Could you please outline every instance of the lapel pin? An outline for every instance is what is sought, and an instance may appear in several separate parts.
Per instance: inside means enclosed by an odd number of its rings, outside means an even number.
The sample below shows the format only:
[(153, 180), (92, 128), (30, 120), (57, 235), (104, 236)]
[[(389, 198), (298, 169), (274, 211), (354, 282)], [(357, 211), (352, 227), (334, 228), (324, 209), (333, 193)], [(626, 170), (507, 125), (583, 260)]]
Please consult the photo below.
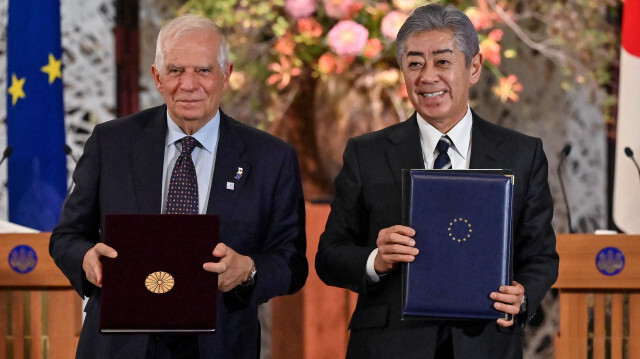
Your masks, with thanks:
[(238, 169), (237, 173), (235, 177), (236, 180), (239, 180), (242, 176), (243, 172), (243, 168), (242, 167), (238, 167)]
[(232, 182), (227, 182), (226, 185), (226, 189), (230, 190), (234, 190), (234, 183)]

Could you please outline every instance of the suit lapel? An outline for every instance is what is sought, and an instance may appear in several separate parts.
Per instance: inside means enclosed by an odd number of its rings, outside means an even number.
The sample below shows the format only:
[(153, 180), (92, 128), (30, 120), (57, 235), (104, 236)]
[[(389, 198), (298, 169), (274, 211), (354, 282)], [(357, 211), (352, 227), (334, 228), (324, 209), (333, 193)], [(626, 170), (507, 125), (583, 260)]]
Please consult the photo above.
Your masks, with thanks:
[(472, 135), (472, 142), (470, 166), (471, 169), (499, 169), (503, 153), (501, 150), (501, 145), (504, 140), (499, 134), (491, 130), (492, 125), (481, 118), (474, 113), (473, 113)]
[(138, 136), (134, 136), (131, 141), (130, 162), (132, 166), (134, 192), (136, 197), (137, 208), (139, 213), (160, 213), (161, 209), (162, 195), (162, 177), (164, 154), (164, 147), (166, 139), (167, 128), (166, 123), (166, 106), (159, 106), (157, 110), (150, 113), (148, 121), (144, 122), (139, 132)]
[(403, 123), (397, 126), (395, 130), (389, 134), (388, 138), (391, 143), (386, 152), (388, 164), (395, 180), (398, 184), (402, 184), (402, 169), (420, 169), (424, 168), (424, 160), (422, 154), (422, 148), (420, 142), (419, 128), (417, 122), (417, 118), (415, 112), (410, 118)]
[(244, 156), (245, 150), (245, 145), (237, 130), (237, 123), (221, 111), (220, 128), (220, 132), (214, 167), (214, 173), (211, 186), (210, 195), (206, 213), (211, 214), (231, 213), (248, 177), (252, 174), (250, 164)]

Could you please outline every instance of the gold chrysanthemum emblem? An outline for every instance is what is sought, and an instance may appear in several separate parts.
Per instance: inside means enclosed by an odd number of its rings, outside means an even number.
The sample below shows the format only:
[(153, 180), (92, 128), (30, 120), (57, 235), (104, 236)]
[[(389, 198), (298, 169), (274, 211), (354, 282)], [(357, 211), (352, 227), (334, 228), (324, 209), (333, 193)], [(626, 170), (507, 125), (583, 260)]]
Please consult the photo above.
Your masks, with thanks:
[(146, 278), (145, 283), (146, 288), (152, 293), (161, 294), (165, 293), (171, 290), (175, 284), (174, 279), (169, 273), (162, 271), (158, 271), (153, 273), (152, 273)]

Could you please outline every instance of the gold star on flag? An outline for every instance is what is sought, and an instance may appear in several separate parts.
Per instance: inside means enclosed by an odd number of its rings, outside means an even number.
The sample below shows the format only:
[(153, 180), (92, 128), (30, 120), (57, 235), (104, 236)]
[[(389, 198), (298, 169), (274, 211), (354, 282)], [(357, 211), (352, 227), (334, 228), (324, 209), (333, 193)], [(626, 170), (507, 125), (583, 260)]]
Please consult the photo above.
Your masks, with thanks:
[(61, 60), (57, 60), (52, 54), (49, 54), (48, 59), (49, 59), (49, 63), (41, 68), (41, 71), (47, 73), (49, 76), (49, 84), (53, 83), (54, 82), (56, 78), (61, 78), (62, 74), (61, 73)]
[(20, 98), (25, 98), (26, 96), (23, 89), (24, 84), (26, 80), (26, 78), (22, 78), (22, 79), (17, 78), (15, 74), (12, 74), (12, 82), (10, 87), (8, 90), (9, 93), (12, 97), (12, 105), (15, 105)]

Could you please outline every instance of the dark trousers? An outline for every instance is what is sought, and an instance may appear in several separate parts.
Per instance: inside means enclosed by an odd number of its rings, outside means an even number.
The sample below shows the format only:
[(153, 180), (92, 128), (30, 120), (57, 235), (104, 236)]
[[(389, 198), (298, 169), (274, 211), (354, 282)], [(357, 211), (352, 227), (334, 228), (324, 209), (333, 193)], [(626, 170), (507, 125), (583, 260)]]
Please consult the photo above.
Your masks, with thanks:
[(147, 349), (145, 359), (199, 359), (199, 352), (197, 336), (190, 334), (158, 334), (156, 335), (151, 335)]
[(441, 324), (439, 328), (438, 335), (438, 340), (435, 354), (434, 359), (454, 359), (453, 347), (451, 331), (451, 327), (446, 324)]

